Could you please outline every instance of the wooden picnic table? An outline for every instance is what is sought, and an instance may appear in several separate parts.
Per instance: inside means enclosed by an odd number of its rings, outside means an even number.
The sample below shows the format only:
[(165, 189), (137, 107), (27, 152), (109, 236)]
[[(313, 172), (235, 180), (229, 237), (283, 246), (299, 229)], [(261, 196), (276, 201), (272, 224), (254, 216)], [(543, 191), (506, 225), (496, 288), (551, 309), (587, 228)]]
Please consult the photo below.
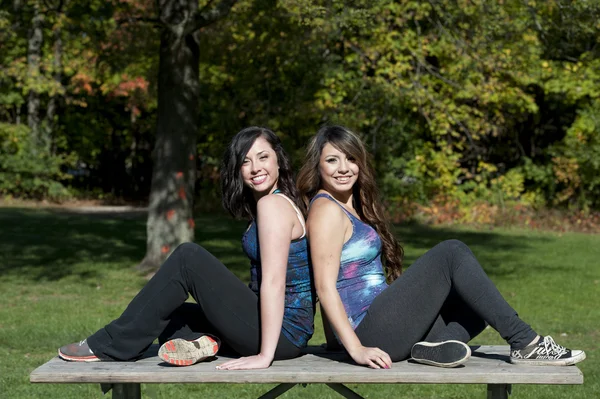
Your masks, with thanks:
[(229, 359), (219, 355), (217, 360), (204, 362), (186, 367), (175, 367), (162, 362), (157, 356), (157, 348), (155, 344), (143, 358), (135, 362), (97, 362), (89, 363), (67, 362), (56, 357), (33, 371), (30, 376), (31, 383), (101, 383), (105, 391), (110, 385), (115, 399), (136, 399), (141, 397), (140, 383), (192, 383), (196, 384), (211, 383), (255, 384), (272, 383), (280, 384), (258, 399), (273, 399), (298, 384), (324, 384), (349, 399), (358, 399), (362, 397), (342, 384), (487, 384), (487, 399), (507, 399), (512, 384), (546, 384), (550, 385), (583, 384), (583, 373), (575, 366), (533, 366), (513, 365), (508, 362), (509, 346), (472, 346), (473, 355), (463, 366), (455, 368), (440, 368), (419, 364), (409, 360), (395, 363), (391, 369), (374, 370), (354, 364), (344, 353), (327, 351), (319, 347), (308, 347), (307, 354), (295, 359), (274, 362), (268, 370), (216, 371), (215, 366)]

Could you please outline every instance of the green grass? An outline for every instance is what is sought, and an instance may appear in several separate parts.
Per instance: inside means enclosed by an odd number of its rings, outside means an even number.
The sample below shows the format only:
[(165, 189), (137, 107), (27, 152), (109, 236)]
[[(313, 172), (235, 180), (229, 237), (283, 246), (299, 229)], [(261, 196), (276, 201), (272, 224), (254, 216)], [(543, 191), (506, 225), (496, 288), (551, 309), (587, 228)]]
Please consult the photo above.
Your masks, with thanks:
[[(117, 316), (146, 281), (131, 269), (145, 254), (145, 219), (68, 214), (54, 211), (0, 207), (0, 397), (13, 398), (55, 397), (60, 398), (102, 398), (98, 384), (30, 384), (27, 377), (31, 371), (54, 356), (59, 346), (82, 339)], [(586, 350), (588, 359), (580, 365), (585, 377), (584, 386), (513, 386), (513, 398), (600, 398), (599, 322), (600, 256), (600, 238), (594, 235), (542, 233), (520, 230), (479, 231), (461, 228), (429, 228), (421, 226), (404, 226), (397, 229), (406, 249), (406, 264), (411, 262), (442, 239), (459, 238), (470, 246), (500, 290), (526, 321), (542, 334), (551, 334), (563, 345)], [(198, 217), (197, 240), (226, 264), (244, 280), (248, 279), (247, 262), (238, 244), (245, 224), (215, 215)], [(366, 398), (485, 398), (485, 387), (481, 385), (349, 385)], [(264, 385), (167, 385), (144, 385), (144, 394), (149, 398), (176, 397), (221, 397), (254, 398), (271, 388)], [(305, 388), (297, 387), (284, 394), (282, 398), (338, 398), (337, 394), (320, 385), (310, 385)], [(502, 343), (500, 336), (488, 328), (474, 343)], [(324, 342), (319, 322), (318, 330), (311, 344)]]

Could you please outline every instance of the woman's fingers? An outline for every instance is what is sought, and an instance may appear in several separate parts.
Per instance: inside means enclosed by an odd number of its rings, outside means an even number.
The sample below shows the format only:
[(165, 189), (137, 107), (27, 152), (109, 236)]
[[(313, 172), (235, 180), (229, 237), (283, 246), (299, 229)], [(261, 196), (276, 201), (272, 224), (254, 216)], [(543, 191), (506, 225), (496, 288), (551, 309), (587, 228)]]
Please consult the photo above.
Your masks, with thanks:
[(231, 360), (224, 363), (215, 367), (218, 369), (224, 370), (231, 369), (239, 365), (240, 363), (240, 359), (234, 359), (236, 360)]
[(392, 367), (392, 362), (390, 356), (384, 351), (378, 348), (374, 347), (363, 347), (358, 350), (352, 353), (352, 358), (359, 364), (364, 365), (376, 369), (385, 368), (383, 369), (388, 369)]
[(372, 360), (368, 360), (367, 365), (372, 368), (376, 369), (380, 369), (381, 368), (377, 363)]
[(234, 363), (236, 364), (231, 364), (224, 367), (222, 365), (219, 369), (231, 370), (235, 370), (238, 369), (243, 366), (243, 365), (239, 363)]
[(374, 360), (380, 367), (385, 369), (389, 368), (389, 367), (386, 363), (383, 358), (378, 356)]
[(215, 367), (218, 369), (221, 370), (230, 370), (253, 369), (261, 369), (269, 367), (272, 359), (266, 358), (265, 356), (257, 355), (252, 356), (244, 357), (237, 359), (231, 360)]
[(364, 363), (371, 368), (378, 369), (382, 368), (387, 369), (391, 367), (391, 362), (386, 362), (389, 357), (386, 353), (378, 348), (368, 348), (364, 353)]
[(377, 348), (379, 352), (381, 360), (384, 362), (384, 368), (391, 368), (392, 364), (392, 362), (390, 356), (384, 351)]

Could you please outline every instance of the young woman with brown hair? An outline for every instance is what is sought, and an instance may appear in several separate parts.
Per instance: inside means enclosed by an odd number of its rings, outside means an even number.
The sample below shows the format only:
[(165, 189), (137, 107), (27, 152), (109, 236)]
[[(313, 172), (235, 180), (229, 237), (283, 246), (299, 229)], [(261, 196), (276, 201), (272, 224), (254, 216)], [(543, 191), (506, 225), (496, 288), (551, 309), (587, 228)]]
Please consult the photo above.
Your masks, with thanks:
[[(305, 205), (309, 208), (307, 224), (315, 285), (326, 323), (330, 323), (336, 337), (328, 336), (328, 344), (339, 342), (356, 363), (375, 368), (390, 368), (393, 362), (411, 357), (417, 362), (444, 367), (454, 367), (466, 362), (471, 353), (467, 343), (489, 324), (511, 345), (510, 362), (537, 365), (570, 365), (585, 359), (584, 351), (572, 351), (556, 344), (551, 337), (541, 337), (523, 321), (504, 299), (486, 274), (469, 248), (457, 239), (441, 242), (414, 262), (405, 272), (401, 273), (402, 250), (386, 222), (374, 175), (365, 146), (356, 134), (341, 126), (327, 126), (319, 130), (308, 146), (305, 163), (298, 175), (297, 184)], [(391, 284), (387, 283), (385, 269)]]

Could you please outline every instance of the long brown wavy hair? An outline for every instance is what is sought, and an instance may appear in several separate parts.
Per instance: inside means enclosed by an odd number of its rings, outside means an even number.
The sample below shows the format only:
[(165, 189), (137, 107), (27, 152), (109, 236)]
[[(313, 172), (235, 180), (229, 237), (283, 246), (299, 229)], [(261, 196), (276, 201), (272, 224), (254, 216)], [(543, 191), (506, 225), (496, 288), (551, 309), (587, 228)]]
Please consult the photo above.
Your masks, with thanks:
[(360, 168), (357, 181), (353, 188), (353, 205), (361, 220), (367, 223), (376, 230), (382, 242), (383, 262), (389, 282), (394, 280), (402, 273), (402, 262), (404, 251), (393, 234), (385, 216), (384, 210), (375, 181), (375, 176), (369, 155), (361, 139), (353, 132), (343, 126), (326, 126), (321, 128), (309, 142), (306, 153), (305, 161), (299, 172), (296, 183), (304, 206), (304, 211), (307, 211), (311, 200), (321, 187), (321, 179), (319, 166), (322, 149), (328, 142), (347, 156), (354, 158), (356, 165)]

